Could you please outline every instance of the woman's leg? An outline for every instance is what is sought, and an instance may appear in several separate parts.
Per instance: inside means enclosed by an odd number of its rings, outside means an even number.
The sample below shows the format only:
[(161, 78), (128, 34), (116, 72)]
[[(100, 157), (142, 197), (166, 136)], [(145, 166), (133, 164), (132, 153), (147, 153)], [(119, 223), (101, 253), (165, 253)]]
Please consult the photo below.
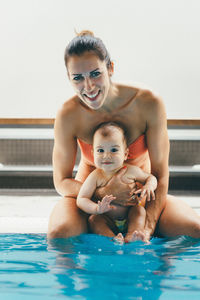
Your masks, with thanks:
[(169, 195), (168, 194), (165, 208), (164, 208), (159, 220), (156, 230), (159, 235), (166, 237), (172, 237), (180, 235), (186, 235), (195, 238), (200, 238), (200, 216), (187, 204), (181, 200), (173, 196)]
[(77, 207), (76, 203), (76, 199), (72, 198), (63, 198), (56, 204), (52, 212), (49, 220), (48, 233), (47, 237), (50, 238), (64, 238), (79, 235), (82, 233), (86, 233), (88, 231), (87, 224), (87, 218), (88, 216)]

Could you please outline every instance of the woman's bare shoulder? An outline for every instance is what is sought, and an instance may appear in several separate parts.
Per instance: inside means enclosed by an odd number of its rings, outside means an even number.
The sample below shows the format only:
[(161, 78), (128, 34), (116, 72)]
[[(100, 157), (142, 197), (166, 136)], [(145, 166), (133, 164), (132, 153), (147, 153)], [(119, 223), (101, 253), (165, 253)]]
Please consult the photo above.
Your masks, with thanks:
[(67, 116), (71, 114), (76, 113), (80, 110), (79, 109), (80, 104), (77, 96), (74, 96), (64, 102), (58, 111), (58, 112), (60, 115), (61, 116)]
[(74, 124), (74, 122), (78, 123), (77, 122), (79, 115), (79, 111), (80, 111), (79, 107), (80, 105), (78, 100), (76, 96), (73, 97), (64, 102), (57, 112), (55, 122), (58, 123), (58, 122), (63, 124), (64, 125)]
[(137, 95), (140, 100), (145, 103), (146, 101), (147, 103), (148, 104), (153, 104), (155, 105), (163, 102), (161, 96), (156, 92), (150, 89), (142, 88), (141, 87), (138, 91)]
[(151, 124), (156, 124), (160, 123), (165, 124), (166, 122), (166, 117), (167, 119), (166, 112), (164, 102), (161, 96), (157, 93), (151, 90), (147, 89), (141, 89), (138, 94), (138, 101), (140, 109), (141, 112), (142, 110), (142, 118), (146, 121), (148, 125)]
[(79, 121), (78, 121), (80, 118), (79, 107), (77, 99), (74, 97), (65, 102), (58, 111), (55, 119), (54, 126), (54, 134), (55, 138), (60, 136), (63, 140), (63, 136), (66, 140), (66, 138), (74, 138), (78, 136), (80, 128)]
[(143, 103), (146, 101), (153, 103), (157, 103), (162, 102), (161, 96), (159, 94), (143, 84), (136, 83), (132, 85), (130, 84), (125, 84), (117, 83), (117, 86), (119, 90), (122, 94), (124, 93), (129, 94), (134, 96), (135, 95), (138, 101), (143, 102)]
[(116, 83), (116, 86), (119, 91), (120, 96), (124, 97), (123, 96), (123, 94), (129, 94), (134, 96), (134, 95), (138, 93), (139, 89), (138, 87), (133, 85), (122, 83)]

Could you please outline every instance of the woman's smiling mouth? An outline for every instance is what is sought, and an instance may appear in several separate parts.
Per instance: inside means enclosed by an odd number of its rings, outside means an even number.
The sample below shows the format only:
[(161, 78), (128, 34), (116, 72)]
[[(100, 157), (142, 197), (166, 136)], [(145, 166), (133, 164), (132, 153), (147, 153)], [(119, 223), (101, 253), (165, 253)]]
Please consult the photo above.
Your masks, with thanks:
[(86, 97), (88, 98), (86, 99), (89, 99), (91, 101), (95, 101), (99, 95), (100, 93), (100, 89), (98, 92), (91, 94), (84, 94), (86, 93), (82, 94)]

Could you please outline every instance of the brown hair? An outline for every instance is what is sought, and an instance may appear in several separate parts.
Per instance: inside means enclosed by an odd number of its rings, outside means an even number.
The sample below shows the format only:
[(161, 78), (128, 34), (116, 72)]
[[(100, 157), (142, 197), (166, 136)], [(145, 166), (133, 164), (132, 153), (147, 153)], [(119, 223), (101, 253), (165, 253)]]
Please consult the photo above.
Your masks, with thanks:
[(115, 122), (110, 121), (112, 122), (107, 122), (101, 123), (94, 129), (93, 134), (93, 139), (95, 134), (98, 130), (101, 130), (101, 132), (100, 132), (102, 136), (106, 137), (111, 135), (112, 133), (110, 129), (109, 128), (109, 127), (113, 127), (116, 128), (122, 132), (125, 144), (126, 144), (126, 146), (128, 145), (126, 129), (119, 123)]
[(67, 66), (67, 61), (69, 57), (74, 55), (81, 56), (84, 52), (88, 51), (92, 51), (98, 56), (101, 61), (105, 61), (108, 69), (111, 65), (111, 61), (110, 56), (104, 44), (101, 39), (94, 36), (93, 32), (86, 30), (84, 30), (79, 33), (75, 33), (78, 35), (74, 38), (73, 38), (66, 48), (65, 51), (64, 57), (66, 68)]

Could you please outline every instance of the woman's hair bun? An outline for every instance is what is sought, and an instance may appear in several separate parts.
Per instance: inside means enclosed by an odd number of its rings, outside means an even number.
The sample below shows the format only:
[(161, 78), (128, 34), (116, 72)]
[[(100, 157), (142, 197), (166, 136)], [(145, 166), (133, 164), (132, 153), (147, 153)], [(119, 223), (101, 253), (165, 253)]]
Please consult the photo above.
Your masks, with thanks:
[(76, 32), (76, 35), (79, 36), (87, 36), (85, 35), (93, 36), (94, 38), (94, 33), (92, 31), (86, 30), (82, 30), (80, 33)]
[(79, 56), (83, 55), (85, 52), (92, 51), (96, 54), (101, 61), (105, 61), (106, 63), (107, 68), (110, 68), (111, 64), (110, 56), (104, 44), (100, 38), (94, 36), (93, 32), (88, 30), (84, 30), (78, 33), (75, 29), (75, 32), (76, 35), (66, 47), (64, 56), (66, 68), (67, 66), (67, 62), (69, 58), (70, 57), (74, 55)]

